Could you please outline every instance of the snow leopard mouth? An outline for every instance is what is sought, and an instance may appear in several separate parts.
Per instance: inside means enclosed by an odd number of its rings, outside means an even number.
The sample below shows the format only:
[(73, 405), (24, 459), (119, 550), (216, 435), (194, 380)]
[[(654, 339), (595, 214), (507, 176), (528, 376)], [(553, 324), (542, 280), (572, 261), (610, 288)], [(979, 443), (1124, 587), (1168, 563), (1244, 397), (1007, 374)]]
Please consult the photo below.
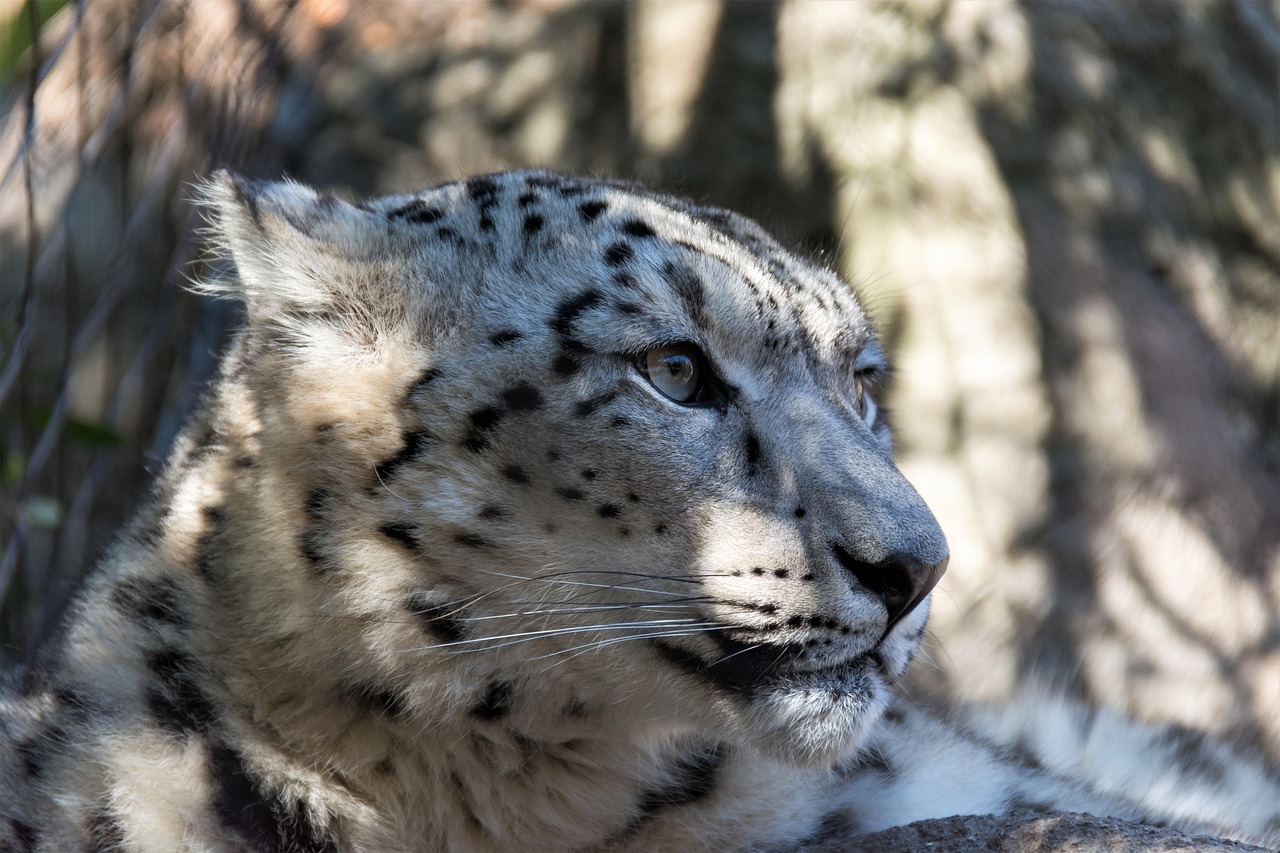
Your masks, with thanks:
[(661, 655), (678, 668), (725, 691), (749, 698), (759, 692), (787, 692), (791, 691), (861, 689), (860, 684), (875, 673), (884, 673), (884, 661), (876, 648), (834, 662), (815, 666), (803, 644), (748, 643), (719, 634), (714, 638), (720, 652), (708, 660), (686, 649), (661, 640), (651, 641)]

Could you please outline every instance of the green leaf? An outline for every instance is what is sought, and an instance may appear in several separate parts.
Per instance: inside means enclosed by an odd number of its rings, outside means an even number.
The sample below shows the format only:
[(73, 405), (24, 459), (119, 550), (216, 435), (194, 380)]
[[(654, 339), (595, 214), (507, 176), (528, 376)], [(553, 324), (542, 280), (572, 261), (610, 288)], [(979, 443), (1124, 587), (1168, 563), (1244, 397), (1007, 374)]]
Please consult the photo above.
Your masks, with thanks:
[(8, 453), (3, 460), (3, 476), (6, 486), (14, 488), (21, 480), (26, 467), (24, 455), (19, 451), (15, 450)]
[(119, 446), (122, 442), (119, 434), (109, 427), (104, 425), (72, 418), (67, 421), (65, 432), (68, 440), (80, 445), (96, 448), (107, 448)]

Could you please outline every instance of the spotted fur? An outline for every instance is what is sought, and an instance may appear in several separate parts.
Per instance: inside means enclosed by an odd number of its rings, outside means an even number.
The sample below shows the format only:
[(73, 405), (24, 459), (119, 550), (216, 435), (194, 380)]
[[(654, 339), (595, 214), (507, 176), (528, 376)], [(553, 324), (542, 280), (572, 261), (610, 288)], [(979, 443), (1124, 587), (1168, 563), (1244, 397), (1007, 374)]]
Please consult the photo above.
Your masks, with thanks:
[[(1119, 727), (1143, 771), (1122, 779), (1085, 761), (1101, 717), (1037, 716), (943, 718), (896, 701), (892, 693), (923, 637), (930, 591), (947, 562), (947, 545), (930, 511), (893, 465), (887, 428), (868, 398), (885, 369), (883, 352), (853, 291), (834, 274), (788, 253), (751, 221), (624, 184), (532, 172), (488, 176), (352, 206), (297, 185), (218, 177), (207, 189), (214, 234), (236, 273), (205, 288), (240, 300), (246, 319), (202, 405), (180, 437), (150, 502), (84, 586), (55, 645), (0, 692), (0, 850), (403, 851), (782, 849), (828, 833), (854, 834), (924, 817), (1032, 806), (1169, 819), (1253, 839), (1277, 839), (1278, 786), (1245, 761), (1193, 736)], [(701, 373), (688, 399), (665, 384), (689, 363)], [(655, 352), (676, 352), (667, 378), (648, 361)], [(1157, 780), (1150, 796), (1134, 780)]]

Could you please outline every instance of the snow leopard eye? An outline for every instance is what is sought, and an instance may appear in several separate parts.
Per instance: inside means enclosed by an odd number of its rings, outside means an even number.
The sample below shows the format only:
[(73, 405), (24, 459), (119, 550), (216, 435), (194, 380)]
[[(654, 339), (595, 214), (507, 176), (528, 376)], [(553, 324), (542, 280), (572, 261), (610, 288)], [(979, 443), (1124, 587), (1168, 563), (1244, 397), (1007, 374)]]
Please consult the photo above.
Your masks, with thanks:
[(678, 343), (649, 349), (642, 357), (640, 366), (652, 385), (661, 393), (676, 402), (686, 404), (708, 402), (714, 394), (711, 387), (712, 372), (707, 366), (705, 357), (697, 347), (688, 343)]
[(869, 426), (874, 426), (878, 409), (870, 394), (869, 381), (860, 374), (855, 377), (856, 406), (859, 417)]

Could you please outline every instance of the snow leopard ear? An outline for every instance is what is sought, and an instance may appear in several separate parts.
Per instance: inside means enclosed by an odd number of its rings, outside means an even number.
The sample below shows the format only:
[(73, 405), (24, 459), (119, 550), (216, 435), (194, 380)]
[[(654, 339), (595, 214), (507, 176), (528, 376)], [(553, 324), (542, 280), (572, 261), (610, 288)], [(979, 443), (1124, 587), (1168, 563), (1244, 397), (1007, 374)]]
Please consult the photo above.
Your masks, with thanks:
[(310, 337), (320, 323), (359, 339), (375, 338), (378, 307), (395, 299), (373, 268), (388, 249), (387, 232), (381, 221), (354, 206), (293, 181), (259, 181), (221, 171), (203, 187), (203, 199), (210, 209), (211, 231), (215, 251), (228, 257), (235, 265), (235, 277), (201, 286), (205, 292), (236, 297), (244, 302), (250, 329), (282, 331), (291, 337)]

